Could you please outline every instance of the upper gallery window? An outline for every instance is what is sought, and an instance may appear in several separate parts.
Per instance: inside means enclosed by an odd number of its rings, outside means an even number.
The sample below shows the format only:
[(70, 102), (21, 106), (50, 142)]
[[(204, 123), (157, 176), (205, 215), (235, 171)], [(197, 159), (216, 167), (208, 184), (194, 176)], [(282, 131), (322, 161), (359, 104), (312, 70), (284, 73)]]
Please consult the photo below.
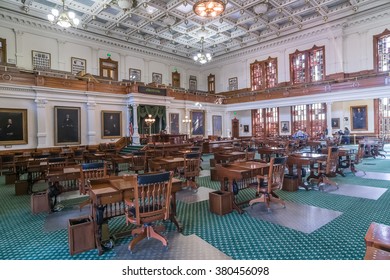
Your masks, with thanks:
[(325, 76), (325, 51), (324, 46), (320, 47), (315, 46), (309, 50), (301, 51), (296, 50), (296, 52), (290, 55), (290, 72), (291, 80), (293, 84), (314, 82), (324, 80)]
[(256, 60), (255, 62), (250, 64), (251, 86), (252, 90), (258, 90), (270, 88), (277, 86), (277, 58), (273, 58), (269, 57), (267, 60), (259, 61)]
[(390, 71), (390, 32), (387, 28), (384, 32), (378, 35), (374, 36), (374, 66), (377, 72), (385, 72)]

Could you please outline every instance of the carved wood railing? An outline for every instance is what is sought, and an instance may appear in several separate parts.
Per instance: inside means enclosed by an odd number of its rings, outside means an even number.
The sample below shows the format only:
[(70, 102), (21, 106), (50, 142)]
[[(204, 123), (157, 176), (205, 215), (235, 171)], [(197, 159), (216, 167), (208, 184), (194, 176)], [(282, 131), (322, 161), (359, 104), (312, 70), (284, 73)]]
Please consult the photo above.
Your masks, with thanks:
[(139, 93), (139, 86), (146, 87), (151, 89), (162, 90), (166, 95), (179, 100), (184, 100), (207, 103), (217, 103), (222, 96), (223, 104), (231, 104), (266, 100), (301, 96), (359, 88), (368, 88), (386, 85), (390, 85), (390, 72), (377, 73), (372, 70), (361, 71), (352, 73), (339, 73), (328, 75), (324, 81), (296, 85), (292, 85), (288, 82), (279, 83), (277, 87), (268, 89), (252, 91), (250, 88), (246, 88), (233, 91), (221, 92), (216, 95), (199, 91), (193, 92), (180, 88), (175, 88), (157, 84), (148, 84), (125, 81), (114, 81), (99, 79), (95, 82), (92, 80), (80, 79), (76, 76), (66, 72), (53, 70), (47, 71), (33, 71), (21, 69), (14, 66), (8, 66), (0, 65), (0, 83), (49, 87), (54, 88), (60, 88), (74, 90), (104, 92), (118, 94)]

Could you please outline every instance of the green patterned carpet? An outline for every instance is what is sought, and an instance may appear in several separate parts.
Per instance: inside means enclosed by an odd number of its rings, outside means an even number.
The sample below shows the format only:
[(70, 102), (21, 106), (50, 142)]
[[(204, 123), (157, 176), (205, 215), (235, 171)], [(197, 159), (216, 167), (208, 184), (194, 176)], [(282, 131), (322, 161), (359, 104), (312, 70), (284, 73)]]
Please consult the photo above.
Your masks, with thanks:
[[(312, 233), (307, 234), (268, 222), (256, 219), (245, 213), (240, 215), (235, 211), (222, 217), (209, 212), (208, 200), (189, 204), (178, 201), (177, 216), (184, 226), (183, 235), (195, 234), (233, 259), (238, 260), (356, 260), (363, 259), (365, 251), (364, 236), (371, 222), (390, 224), (390, 192), (386, 191), (378, 200), (374, 200), (331, 194), (324, 192), (299, 190), (298, 192), (279, 191), (280, 197), (287, 201), (315, 206), (343, 212), (339, 217)], [(69, 253), (67, 228), (48, 232), (44, 232), (44, 223), (48, 213), (32, 214), (30, 207), (30, 196), (14, 196), (14, 185), (4, 185), (4, 177), (0, 177), (0, 260), (106, 260), (115, 259), (115, 250), (109, 250), (99, 257), (96, 250), (92, 250), (72, 256)], [(348, 172), (346, 177), (337, 177), (336, 181), (340, 184), (344, 183), (389, 189), (390, 181), (360, 178)], [(390, 168), (390, 159), (366, 159), (357, 168), (365, 171), (387, 172)], [(109, 220), (109, 227), (112, 235), (130, 228), (125, 225), (124, 216)], [(199, 178), (198, 182), (201, 186), (219, 190), (219, 183), (211, 181), (209, 176)], [(65, 207), (63, 211), (73, 210), (82, 199), (74, 199), (62, 202)], [(128, 244), (130, 237), (116, 240), (116, 245)], [(203, 163), (205, 170), (209, 169), (209, 156), (205, 155)], [(166, 225), (168, 231), (175, 231), (175, 226), (167, 221)]]

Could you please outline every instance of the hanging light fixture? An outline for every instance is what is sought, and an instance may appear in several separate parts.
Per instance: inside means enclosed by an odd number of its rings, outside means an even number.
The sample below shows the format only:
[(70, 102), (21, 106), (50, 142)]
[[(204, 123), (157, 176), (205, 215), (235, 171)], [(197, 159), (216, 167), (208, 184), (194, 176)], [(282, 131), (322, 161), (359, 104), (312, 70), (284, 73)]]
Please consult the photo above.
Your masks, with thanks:
[(210, 53), (206, 53), (205, 55), (203, 48), (204, 39), (202, 36), (201, 41), (201, 51), (194, 56), (193, 58), (195, 62), (199, 62), (200, 64), (204, 64), (210, 61), (211, 61), (212, 57)]
[(62, 10), (60, 11), (56, 9), (51, 9), (51, 14), (48, 14), (48, 20), (53, 24), (57, 24), (62, 27), (65, 28), (73, 27), (77, 27), (80, 22), (81, 21), (77, 18), (75, 13), (71, 11), (67, 12), (67, 8), (65, 6), (65, 0), (62, 0), (63, 5), (62, 6)]
[(224, 12), (225, 8), (225, 4), (223, 1), (219, 0), (200, 0), (195, 3), (193, 7), (193, 11), (199, 16), (204, 17), (214, 17), (218, 16)]

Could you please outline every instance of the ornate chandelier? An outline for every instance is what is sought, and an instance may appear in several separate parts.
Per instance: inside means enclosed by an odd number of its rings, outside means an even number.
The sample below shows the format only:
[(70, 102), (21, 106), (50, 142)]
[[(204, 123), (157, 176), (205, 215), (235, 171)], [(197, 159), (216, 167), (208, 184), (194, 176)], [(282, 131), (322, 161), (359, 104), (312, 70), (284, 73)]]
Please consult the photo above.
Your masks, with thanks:
[(203, 48), (204, 39), (202, 36), (201, 41), (201, 48), (200, 52), (196, 54), (193, 58), (195, 62), (199, 62), (200, 64), (204, 64), (210, 61), (211, 61), (212, 57), (210, 53), (206, 53), (205, 55)]
[(71, 11), (67, 12), (67, 8), (65, 6), (65, 0), (62, 0), (63, 5), (62, 6), (62, 10), (60, 11), (56, 9), (52, 9), (50, 14), (47, 15), (48, 19), (52, 24), (56, 24), (64, 28), (75, 27), (77, 27), (80, 22), (80, 20), (76, 17), (75, 13)]
[(200, 0), (195, 3), (193, 7), (193, 11), (199, 16), (204, 17), (215, 17), (223, 13), (225, 9), (225, 4), (223, 1), (219, 0)]

